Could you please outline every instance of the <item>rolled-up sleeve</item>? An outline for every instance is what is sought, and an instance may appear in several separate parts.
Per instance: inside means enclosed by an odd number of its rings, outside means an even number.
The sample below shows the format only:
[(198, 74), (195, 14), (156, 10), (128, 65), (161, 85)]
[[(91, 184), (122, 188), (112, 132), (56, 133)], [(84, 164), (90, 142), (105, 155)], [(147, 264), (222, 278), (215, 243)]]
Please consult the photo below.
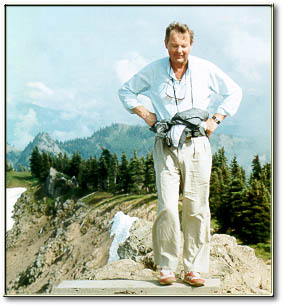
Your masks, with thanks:
[(138, 100), (138, 95), (141, 94), (147, 95), (146, 92), (150, 89), (150, 85), (151, 71), (150, 65), (146, 66), (146, 67), (136, 74), (128, 81), (122, 85), (118, 92), (119, 97), (123, 105), (130, 113), (135, 113), (131, 110), (139, 106), (143, 104)]
[(210, 71), (210, 83), (209, 88), (215, 93), (223, 97), (223, 99), (218, 108), (216, 113), (233, 116), (237, 111), (241, 102), (242, 98), (242, 89), (227, 75), (212, 63)]

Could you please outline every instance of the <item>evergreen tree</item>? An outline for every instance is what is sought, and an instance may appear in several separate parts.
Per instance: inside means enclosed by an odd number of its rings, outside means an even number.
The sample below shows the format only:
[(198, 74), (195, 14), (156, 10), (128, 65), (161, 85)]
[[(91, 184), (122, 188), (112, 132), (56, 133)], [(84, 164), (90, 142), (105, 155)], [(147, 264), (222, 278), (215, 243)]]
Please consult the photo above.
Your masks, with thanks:
[(137, 193), (139, 194), (143, 192), (144, 179), (145, 165), (144, 158), (138, 158), (136, 150), (134, 150), (134, 154), (130, 161), (129, 166), (129, 177), (130, 175), (129, 191), (132, 193)]
[(121, 158), (121, 163), (119, 166), (118, 175), (117, 180), (119, 192), (120, 191), (124, 193), (127, 193), (129, 190), (130, 177), (129, 174), (129, 163), (126, 155), (125, 152), (123, 152)]
[(252, 173), (250, 179), (250, 183), (251, 183), (253, 179), (260, 180), (261, 178), (262, 169), (261, 164), (259, 158), (259, 156), (257, 155), (253, 158), (252, 163)]
[(231, 207), (230, 194), (230, 190), (232, 182), (231, 179), (229, 181), (228, 177), (230, 177), (229, 169), (225, 168), (224, 171), (224, 175), (222, 171), (219, 176), (219, 186), (221, 191), (220, 196), (220, 201), (218, 205), (217, 209), (215, 213), (216, 218), (219, 225), (219, 229), (221, 233), (227, 233), (230, 231), (231, 225)]
[(98, 175), (99, 181), (99, 189), (104, 191), (108, 191), (109, 189), (109, 180), (110, 172), (109, 172), (111, 165), (112, 160), (112, 156), (109, 150), (104, 148), (99, 159), (98, 165), (98, 169), (99, 177)]
[(62, 172), (64, 172), (63, 159), (63, 154), (60, 152), (56, 158), (55, 157), (54, 167), (57, 171)]
[(231, 177), (232, 179), (236, 179), (236, 178), (241, 180), (245, 183), (246, 178), (245, 171), (241, 166), (240, 167), (237, 161), (237, 157), (235, 155), (231, 162), (230, 167)]
[[(244, 181), (239, 177), (235, 177), (231, 182), (230, 186), (229, 187), (225, 204), (225, 208), (226, 208), (224, 212), (226, 217), (225, 217), (223, 222), (222, 225), (222, 231), (225, 233), (231, 234), (235, 234), (237, 235), (238, 230), (241, 225), (240, 219), (237, 216), (243, 205), (243, 201), (245, 200), (246, 188)], [(224, 222), (224, 227), (223, 225)]]
[(225, 155), (225, 151), (224, 147), (222, 147), (213, 155), (212, 160), (212, 169), (221, 168), (226, 167), (227, 165), (227, 159)]
[(150, 192), (151, 193), (156, 191), (155, 178), (155, 174), (153, 157), (151, 153), (149, 153), (146, 155), (145, 164), (145, 168), (144, 181), (144, 185), (146, 192)]
[(33, 150), (33, 151), (30, 158), (30, 167), (32, 175), (37, 178), (40, 178), (41, 174), (42, 162), (42, 157), (39, 151), (37, 145)]
[(92, 158), (90, 158), (89, 163), (89, 179), (88, 183), (91, 185), (92, 189), (96, 191), (98, 189), (99, 179), (99, 175), (98, 162), (96, 157)]
[(118, 159), (116, 154), (113, 154), (111, 159), (110, 162), (108, 171), (109, 177), (109, 190), (114, 193), (117, 189), (118, 191), (117, 184), (117, 179), (119, 167)]
[(210, 197), (209, 195), (210, 208), (212, 217), (214, 217), (216, 215), (217, 211), (218, 210), (221, 203), (222, 197), (222, 180), (220, 176), (221, 174), (221, 170), (219, 169), (215, 169), (211, 171), (210, 186)]
[(73, 154), (69, 164), (68, 173), (69, 176), (71, 177), (75, 176), (77, 179), (79, 174), (80, 168), (80, 167), (82, 160), (81, 156), (79, 152), (77, 152)]
[(220, 228), (220, 232), (226, 232), (229, 228), (229, 220), (227, 217), (227, 212), (230, 208), (229, 197), (229, 190), (231, 183), (231, 175), (229, 167), (227, 163), (227, 159), (225, 155), (225, 151), (222, 146), (213, 156), (212, 161), (212, 168), (210, 190), (210, 200), (211, 212), (216, 218)]
[(238, 164), (236, 156), (231, 161), (230, 167), (227, 166), (227, 161), (223, 147), (217, 153), (213, 155), (213, 162), (210, 189), (210, 199), (212, 214), (216, 216), (217, 221), (219, 225), (219, 230), (221, 233), (232, 234), (236, 236), (246, 243), (251, 243), (255, 244), (259, 242), (267, 242), (270, 236), (270, 192), (268, 188), (270, 186), (271, 174), (270, 165), (261, 166), (258, 156), (255, 156), (252, 163), (252, 172), (250, 178), (249, 186), (247, 186), (244, 169)]
[(85, 191), (86, 190), (88, 189), (88, 183), (90, 175), (90, 171), (89, 170), (90, 166), (90, 162), (89, 160), (85, 161), (86, 160), (82, 160), (80, 164), (80, 167), (78, 177), (78, 182), (81, 189)]
[(218, 150), (218, 151), (213, 159), (212, 170), (213, 171), (217, 173), (221, 191), (221, 196), (220, 200), (223, 201), (223, 200), (226, 195), (228, 189), (231, 182), (231, 175), (230, 171), (225, 154), (224, 146)]
[(70, 160), (65, 152), (62, 159), (62, 172), (67, 175), (69, 175), (70, 164)]
[(261, 179), (265, 186), (271, 195), (272, 189), (271, 191), (272, 184), (272, 180), (271, 165), (270, 163), (266, 163), (262, 168), (261, 177)]
[(245, 196), (246, 189), (245, 176), (245, 172), (243, 168), (238, 164), (236, 156), (235, 155), (231, 162), (230, 167), (230, 181), (224, 189), (222, 198), (223, 202), (220, 206), (220, 211), (222, 215), (226, 215), (219, 221), (220, 227), (221, 232), (230, 234), (236, 230), (237, 230), (237, 220), (235, 216), (243, 201)]
[(50, 169), (50, 163), (48, 155), (46, 152), (43, 152), (42, 155), (42, 159), (40, 175), (40, 179), (43, 181), (48, 177)]
[(55, 168), (56, 158), (57, 157), (53, 154), (49, 152), (48, 155), (49, 162), (50, 166), (51, 167)]
[(237, 226), (235, 230), (236, 235), (244, 242), (248, 244), (252, 244), (263, 243), (268, 242), (270, 238), (271, 226), (270, 228), (271, 220), (271, 210), (270, 206), (271, 200), (270, 195), (268, 191), (264, 185), (262, 181), (254, 179), (251, 183), (250, 187), (247, 191), (245, 199), (242, 204), (238, 209), (235, 216), (237, 219)]

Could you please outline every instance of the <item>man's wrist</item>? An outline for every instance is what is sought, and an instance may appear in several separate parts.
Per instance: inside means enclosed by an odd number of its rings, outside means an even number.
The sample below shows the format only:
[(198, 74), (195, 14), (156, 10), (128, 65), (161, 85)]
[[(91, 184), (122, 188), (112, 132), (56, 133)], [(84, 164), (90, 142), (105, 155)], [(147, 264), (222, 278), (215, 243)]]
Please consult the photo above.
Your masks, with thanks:
[(156, 116), (154, 113), (148, 112), (147, 112), (144, 118), (144, 120), (149, 126), (153, 126), (156, 122), (157, 121)]
[(221, 122), (214, 114), (212, 117), (212, 118), (214, 121), (215, 122), (219, 125)]
[(225, 119), (226, 115), (218, 114), (220, 113), (215, 113), (212, 117), (212, 118), (218, 125)]
[(149, 126), (152, 126), (156, 121), (156, 116), (155, 114), (150, 112), (143, 106), (138, 106), (134, 108), (133, 107), (133, 112), (143, 119)]

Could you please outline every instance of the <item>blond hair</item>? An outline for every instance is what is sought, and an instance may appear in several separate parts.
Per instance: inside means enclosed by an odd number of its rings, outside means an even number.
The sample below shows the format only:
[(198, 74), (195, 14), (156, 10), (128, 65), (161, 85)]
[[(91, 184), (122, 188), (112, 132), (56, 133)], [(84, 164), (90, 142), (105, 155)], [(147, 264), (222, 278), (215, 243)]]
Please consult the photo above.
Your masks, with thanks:
[(189, 29), (189, 27), (185, 24), (184, 24), (177, 22), (172, 22), (166, 29), (165, 40), (167, 44), (170, 38), (170, 34), (173, 30), (180, 33), (184, 34), (184, 33), (188, 32), (190, 37), (190, 43), (192, 46), (194, 39), (194, 35), (193, 31)]

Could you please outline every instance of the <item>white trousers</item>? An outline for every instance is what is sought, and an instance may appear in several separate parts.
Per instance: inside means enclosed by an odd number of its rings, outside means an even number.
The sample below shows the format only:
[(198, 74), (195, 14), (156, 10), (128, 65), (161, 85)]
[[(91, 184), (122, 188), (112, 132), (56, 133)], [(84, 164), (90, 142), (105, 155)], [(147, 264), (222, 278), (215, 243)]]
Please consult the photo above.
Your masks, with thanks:
[(180, 248), (181, 235), (178, 209), (179, 191), (181, 187), (183, 193), (182, 212), (182, 229), (184, 237), (183, 258), (184, 268), (185, 272), (192, 271), (207, 273), (209, 268), (210, 236), (209, 184), (211, 171), (212, 157), (210, 145), (209, 141), (207, 137), (198, 137), (186, 140), (182, 148), (168, 147), (164, 140), (160, 138), (155, 139), (153, 154), (156, 177), (156, 183), (158, 194), (158, 212), (153, 227), (153, 247), (155, 264), (161, 267), (175, 271), (177, 267)]

